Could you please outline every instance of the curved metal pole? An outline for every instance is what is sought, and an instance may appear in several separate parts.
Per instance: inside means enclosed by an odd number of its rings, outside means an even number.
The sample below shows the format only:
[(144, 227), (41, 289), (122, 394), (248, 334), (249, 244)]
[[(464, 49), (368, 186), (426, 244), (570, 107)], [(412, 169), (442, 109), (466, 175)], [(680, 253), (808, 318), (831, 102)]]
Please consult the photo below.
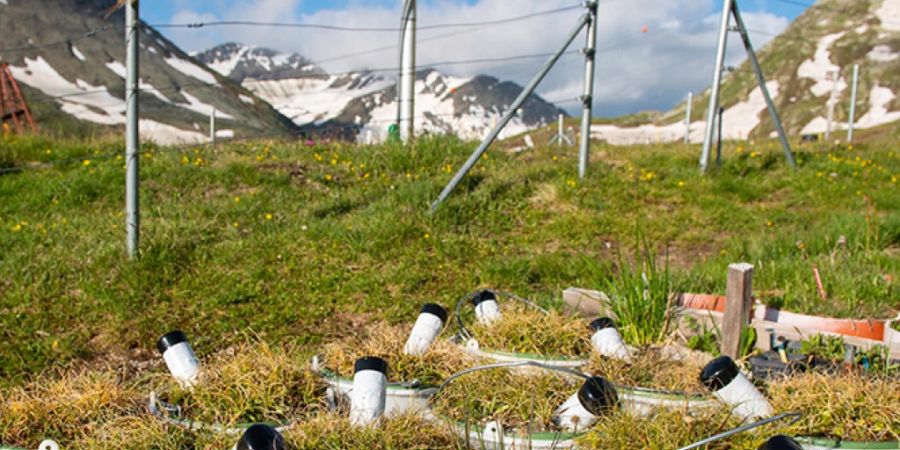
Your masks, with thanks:
[(713, 436), (702, 440), (685, 447), (680, 448), (679, 450), (688, 450), (700, 447), (715, 441), (737, 434), (771, 423), (790, 417), (795, 418), (792, 423), (798, 421), (802, 414), (798, 412), (788, 412), (756, 422), (744, 425), (736, 428)]
[(584, 15), (579, 19), (578, 23), (569, 35), (561, 49), (547, 61), (544, 66), (525, 88), (513, 103), (500, 121), (485, 138), (476, 150), (454, 176), (449, 183), (443, 190), (436, 201), (431, 206), (431, 211), (435, 212), (445, 200), (446, 200), (498, 136), (500, 132), (516, 114), (518, 110), (545, 77), (590, 20), (590, 15)]

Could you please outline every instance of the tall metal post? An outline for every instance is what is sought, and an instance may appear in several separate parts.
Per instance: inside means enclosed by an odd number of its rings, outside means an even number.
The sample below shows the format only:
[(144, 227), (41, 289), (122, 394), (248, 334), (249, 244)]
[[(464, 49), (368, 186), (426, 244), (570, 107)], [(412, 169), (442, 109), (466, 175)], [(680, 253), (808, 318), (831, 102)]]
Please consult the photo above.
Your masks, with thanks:
[(558, 145), (561, 149), (563, 147), (565, 142), (564, 129), (564, 115), (560, 112), (558, 119), (558, 136), (557, 134)]
[(126, 63), (127, 67), (126, 86), (126, 216), (127, 253), (130, 258), (135, 258), (138, 253), (140, 230), (139, 193), (139, 138), (138, 105), (139, 101), (138, 76), (139, 5), (137, 1), (125, 1), (126, 17)]
[(750, 62), (757, 79), (758, 85), (762, 93), (775, 128), (781, 142), (785, 157), (791, 167), (796, 168), (796, 162), (780, 117), (766, 85), (766, 80), (754, 49), (751, 42), (736, 0), (732, 0), (731, 8), (746, 51), (748, 55)]
[(214, 107), (211, 112), (209, 130), (210, 128), (210, 135), (209, 137), (211, 145), (215, 146), (216, 142), (216, 110)]
[(716, 127), (715, 122), (719, 106), (719, 99), (727, 42), (730, 21), (732, 10), (733, 0), (723, 0), (723, 5), (716, 58), (707, 117), (705, 128), (705, 134), (700, 161), (700, 168), (704, 173), (708, 167), (710, 152)]
[(685, 127), (685, 131), (684, 144), (690, 144), (690, 135), (691, 127), (692, 113), (693, 93), (689, 92), (687, 97), (686, 110)]
[(848, 143), (852, 143), (854, 131), (855, 121), (856, 105), (858, 88), (859, 68), (859, 64), (855, 64), (853, 68), (853, 75), (851, 93), (851, 99), (848, 123), (848, 130), (847, 139)]
[(534, 91), (579, 34), (591, 20), (590, 15), (584, 15), (567, 38), (564, 45), (550, 58), (514, 101), (499, 122), (484, 139), (479, 146), (454, 176), (441, 193), (438, 198), (431, 206), (431, 212), (436, 211), (455, 189), (497, 137), (502, 130), (516, 114), (520, 107)]
[(596, 0), (592, 0), (585, 3), (588, 10), (587, 20), (589, 20), (586, 41), (586, 46), (584, 50), (585, 58), (585, 68), (584, 93), (582, 97), (583, 107), (581, 129), (581, 138), (579, 156), (579, 165), (578, 170), (580, 180), (585, 178), (589, 161), (590, 139), (595, 69), (597, 29), (598, 25), (598, 4)]
[(401, 38), (401, 64), (398, 89), (399, 93), (398, 112), (399, 127), (401, 140), (408, 141), (414, 137), (415, 93), (416, 69), (416, 0), (406, 0), (403, 12)]

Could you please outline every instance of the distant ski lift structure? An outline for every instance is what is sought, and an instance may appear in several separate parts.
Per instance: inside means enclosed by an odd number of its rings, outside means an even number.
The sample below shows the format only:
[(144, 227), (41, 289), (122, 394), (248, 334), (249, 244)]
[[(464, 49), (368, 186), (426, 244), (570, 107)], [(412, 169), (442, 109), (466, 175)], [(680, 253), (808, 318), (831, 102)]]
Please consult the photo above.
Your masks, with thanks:
[[(793, 168), (797, 166), (785, 131), (774, 103), (766, 86), (766, 80), (751, 42), (736, 0), (724, 0), (719, 38), (711, 92), (703, 146), (700, 161), (700, 168), (703, 173), (708, 169), (710, 154), (716, 129), (716, 116), (720, 109), (720, 100), (721, 82), (723, 74), (726, 69), (725, 60), (728, 32), (735, 31), (739, 33), (750, 60), (751, 66), (756, 75), (758, 86), (762, 93), (782, 145), (785, 156), (788, 162)], [(730, 25), (730, 21), (733, 16), (736, 24), (733, 29)]]
[(19, 86), (6, 63), (0, 63), (0, 121), (4, 130), (11, 129), (18, 133), (22, 133), (26, 131), (36, 132), (37, 129), (29, 108), (25, 99), (21, 92)]

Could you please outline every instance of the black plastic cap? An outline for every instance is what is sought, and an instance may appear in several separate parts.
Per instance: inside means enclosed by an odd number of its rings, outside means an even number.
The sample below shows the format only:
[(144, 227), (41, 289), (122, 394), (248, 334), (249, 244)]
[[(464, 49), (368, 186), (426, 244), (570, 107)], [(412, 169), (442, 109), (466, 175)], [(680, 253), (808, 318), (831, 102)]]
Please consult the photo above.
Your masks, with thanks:
[(578, 398), (582, 406), (593, 415), (599, 416), (613, 409), (618, 404), (618, 397), (615, 387), (605, 379), (596, 375), (586, 380), (578, 392)]
[(443, 324), (446, 324), (448, 317), (448, 313), (445, 308), (440, 305), (431, 303), (426, 303), (428, 304), (424, 304), (421, 310), (421, 313), (428, 313), (436, 316), (440, 319)]
[(496, 301), (497, 299), (496, 295), (492, 292), (488, 290), (484, 290), (477, 293), (471, 300), (473, 305), (476, 306), (485, 301), (491, 300)]
[(285, 450), (286, 448), (283, 438), (280, 433), (269, 425), (261, 424), (255, 424), (247, 428), (236, 446), (236, 450)]
[(594, 332), (601, 331), (599, 330), (610, 328), (616, 328), (614, 320), (608, 317), (605, 317), (596, 319), (590, 323), (590, 329)]
[(758, 450), (802, 450), (802, 446), (792, 438), (784, 435), (778, 435), (771, 438), (765, 443), (758, 448)]
[(718, 391), (732, 382), (740, 373), (738, 368), (734, 361), (727, 354), (714, 359), (703, 368), (700, 375), (700, 380), (703, 385), (712, 391)]
[(188, 342), (187, 336), (183, 332), (179, 330), (175, 330), (161, 337), (157, 342), (157, 348), (160, 353), (163, 354), (171, 347), (183, 342)]
[(354, 373), (366, 370), (374, 370), (386, 375), (388, 371), (388, 363), (383, 359), (376, 357), (364, 357), (356, 360), (354, 367)]

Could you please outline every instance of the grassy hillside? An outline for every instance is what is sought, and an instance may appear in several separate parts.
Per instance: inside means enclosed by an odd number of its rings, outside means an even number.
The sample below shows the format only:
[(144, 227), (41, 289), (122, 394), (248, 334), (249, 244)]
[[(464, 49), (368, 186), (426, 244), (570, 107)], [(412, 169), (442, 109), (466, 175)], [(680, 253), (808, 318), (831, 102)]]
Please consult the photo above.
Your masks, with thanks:
[[(788, 169), (772, 142), (736, 148), (719, 171), (703, 178), (696, 171), (696, 147), (638, 146), (628, 151), (596, 146), (589, 179), (578, 182), (573, 151), (543, 148), (516, 155), (491, 152), (438, 214), (428, 215), (426, 207), (475, 145), (447, 138), (424, 138), (412, 147), (260, 142), (229, 144), (216, 149), (146, 148), (142, 164), (142, 255), (134, 263), (124, 259), (123, 166), (115, 141), (76, 142), (6, 136), (0, 139), (0, 161), (34, 168), (0, 175), (0, 369), (2, 384), (17, 383), (73, 361), (102, 361), (124, 356), (141, 360), (154, 358), (154, 340), (174, 327), (187, 330), (201, 350), (223, 347), (249, 330), (267, 340), (293, 342), (311, 353), (321, 341), (346, 334), (368, 319), (409, 320), (425, 300), (450, 305), (460, 296), (483, 285), (502, 288), (547, 300), (568, 286), (599, 287), (615, 273), (619, 253), (633, 255), (639, 238), (670, 259), (677, 291), (724, 292), (726, 264), (741, 260), (756, 264), (755, 294), (765, 301), (795, 310), (842, 316), (892, 317), (900, 307), (896, 284), (900, 238), (900, 155), (892, 144), (873, 144), (850, 148), (799, 147), (797, 172)], [(811, 267), (820, 267), (829, 299), (818, 300)]]

